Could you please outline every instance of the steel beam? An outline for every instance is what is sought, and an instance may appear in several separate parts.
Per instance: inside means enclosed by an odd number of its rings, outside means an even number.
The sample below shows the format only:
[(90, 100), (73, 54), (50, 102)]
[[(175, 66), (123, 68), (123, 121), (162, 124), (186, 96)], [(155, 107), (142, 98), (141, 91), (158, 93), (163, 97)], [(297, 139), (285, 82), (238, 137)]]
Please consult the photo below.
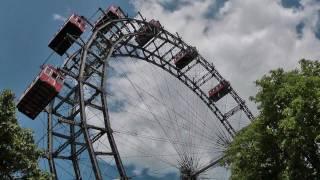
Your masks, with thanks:
[(82, 126), (81, 128), (84, 135), (85, 140), (87, 145), (88, 152), (92, 166), (95, 176), (97, 180), (102, 180), (101, 172), (99, 167), (97, 159), (94, 153), (93, 143), (92, 142), (90, 138), (89, 133), (87, 126), (86, 112), (85, 105), (84, 85), (83, 81), (84, 77), (84, 72), (86, 65), (86, 61), (88, 48), (88, 44), (89, 44), (90, 46), (91, 42), (87, 43), (84, 47), (85, 48), (81, 56), (80, 64), (79, 77), (79, 82), (78, 80), (79, 88), (79, 97), (80, 103), (79, 101), (80, 109), (80, 114), (81, 118)]
[(47, 129), (48, 137), (47, 142), (48, 154), (48, 158), (50, 173), (52, 174), (53, 178), (53, 179), (57, 180), (57, 173), (53, 156), (53, 143), (52, 126), (52, 115), (53, 103), (55, 102), (51, 102), (47, 108), (47, 118), (48, 116), (47, 123)]

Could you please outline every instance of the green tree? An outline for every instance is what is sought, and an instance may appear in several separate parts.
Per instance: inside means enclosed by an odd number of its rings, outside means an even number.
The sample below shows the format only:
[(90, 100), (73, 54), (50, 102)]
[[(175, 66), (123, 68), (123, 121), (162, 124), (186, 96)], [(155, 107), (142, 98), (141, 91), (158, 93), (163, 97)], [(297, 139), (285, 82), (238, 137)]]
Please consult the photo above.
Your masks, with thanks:
[(299, 69), (287, 72), (282, 69), (273, 70), (255, 83), (260, 88), (256, 96), (252, 98), (258, 105), (258, 109), (260, 113), (254, 122), (239, 132), (227, 150), (224, 162), (230, 166), (231, 170), (231, 179), (240, 180), (260, 180), (258, 179), (273, 180), (281, 179), (288, 180), (320, 180), (320, 76), (320, 63), (317, 61), (301, 60)]
[(38, 166), (38, 158), (43, 154), (40, 150), (39, 151), (34, 143), (31, 131), (23, 128), (19, 127), (16, 117), (16, 109), (14, 101), (14, 96), (12, 92), (8, 90), (3, 90), (5, 91), (0, 92), (0, 179), (6, 180), (7, 179), (17, 179), (15, 178), (24, 179), (49, 179), (49, 174), (41, 171)]

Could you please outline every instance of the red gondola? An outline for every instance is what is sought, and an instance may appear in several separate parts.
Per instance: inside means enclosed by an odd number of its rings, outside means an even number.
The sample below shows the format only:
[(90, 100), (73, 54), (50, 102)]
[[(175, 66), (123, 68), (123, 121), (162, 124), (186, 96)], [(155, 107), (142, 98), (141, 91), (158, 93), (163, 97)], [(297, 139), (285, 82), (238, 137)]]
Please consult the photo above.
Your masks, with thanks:
[(194, 47), (190, 47), (186, 50), (182, 50), (173, 57), (173, 60), (176, 67), (180, 69), (184, 68), (186, 66), (194, 59), (198, 56), (198, 52), (197, 51)]
[(154, 37), (154, 35), (158, 33), (161, 26), (160, 22), (153, 19), (149, 22), (149, 24), (150, 26), (145, 25), (141, 27), (138, 31), (138, 32), (142, 34), (136, 36), (135, 40), (138, 44), (139, 46), (143, 46)]
[[(51, 41), (48, 46), (56, 52), (57, 54), (62, 55), (66, 52), (69, 47), (73, 44), (75, 40), (81, 36), (81, 35), (85, 30), (86, 24), (85, 20), (81, 17), (75, 14), (72, 14), (62, 27), (59, 32), (57, 32), (53, 39)], [(73, 38), (68, 37), (68, 34), (73, 37)]]
[(228, 81), (224, 80), (221, 82), (216, 86), (208, 92), (209, 96), (209, 98), (215, 102), (216, 102), (223, 97), (228, 93), (231, 91), (230, 84)]
[(94, 26), (94, 30), (98, 28), (107, 21), (109, 20), (125, 18), (126, 17), (124, 13), (120, 7), (111, 5), (104, 13), (95, 23)]
[(64, 76), (56, 69), (50, 65), (45, 65), (40, 73), (36, 78), (26, 90), (19, 100), (17, 104), (18, 110), (24, 114), (34, 120), (37, 116), (50, 102), (62, 89), (64, 80)]

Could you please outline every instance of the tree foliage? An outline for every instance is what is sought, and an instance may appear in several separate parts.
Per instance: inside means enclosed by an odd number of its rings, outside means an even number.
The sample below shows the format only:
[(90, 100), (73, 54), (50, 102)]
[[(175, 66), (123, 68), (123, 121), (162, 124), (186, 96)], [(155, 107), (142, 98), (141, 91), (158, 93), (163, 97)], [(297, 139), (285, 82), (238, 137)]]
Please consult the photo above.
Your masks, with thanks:
[(34, 142), (31, 131), (23, 128), (19, 127), (16, 117), (16, 109), (14, 101), (14, 96), (12, 92), (8, 90), (5, 90), (0, 93), (0, 179), (17, 179), (15, 178), (24, 179), (50, 179), (47, 173), (41, 171), (38, 166), (38, 158), (41, 156), (42, 152), (38, 150)]
[(320, 63), (317, 61), (301, 60), (299, 69), (287, 72), (282, 69), (273, 70), (255, 83), (260, 88), (256, 96), (252, 98), (258, 105), (259, 115), (253, 123), (241, 131), (236, 137), (226, 152), (226, 156), (224, 162), (230, 165), (231, 171), (231, 179), (242, 180), (257, 180), (261, 179), (272, 180), (282, 179), (293, 180), (316, 180), (320, 179)]

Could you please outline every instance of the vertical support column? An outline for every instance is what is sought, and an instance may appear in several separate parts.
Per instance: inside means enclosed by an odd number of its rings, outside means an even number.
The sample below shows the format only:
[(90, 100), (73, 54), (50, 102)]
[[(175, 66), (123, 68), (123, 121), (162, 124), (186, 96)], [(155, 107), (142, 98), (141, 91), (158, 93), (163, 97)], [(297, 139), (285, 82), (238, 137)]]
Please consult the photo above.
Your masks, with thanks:
[[(109, 117), (107, 104), (107, 100), (106, 98), (107, 94), (105, 93), (106, 89), (106, 82), (107, 72), (106, 63), (104, 63), (102, 69), (101, 86), (102, 91), (101, 96), (102, 105), (103, 109), (103, 112), (105, 127), (108, 131), (107, 130), (107, 135), (112, 152), (114, 157), (119, 174), (121, 178), (121, 180), (127, 180), (128, 178), (126, 175), (126, 173), (120, 157), (114, 138), (112, 134), (113, 131), (112, 131)], [(112, 52), (113, 48), (111, 48), (109, 53), (109, 57)], [(109, 58), (108, 56), (107, 60)]]
[(76, 154), (76, 146), (74, 142), (75, 140), (75, 127), (74, 125), (70, 125), (70, 134), (72, 139), (71, 146), (71, 158), (74, 170), (76, 177), (77, 180), (81, 180), (82, 179), (81, 176), (78, 160), (78, 158)]
[(83, 84), (84, 76), (84, 72), (86, 64), (87, 52), (88, 44), (92, 44), (90, 43), (88, 43), (83, 49), (80, 61), (80, 67), (78, 83), (79, 83), (79, 98), (80, 112), (81, 122), (81, 126), (84, 136), (86, 142), (87, 148), (95, 177), (98, 180), (102, 180), (101, 172), (99, 168), (97, 159), (95, 155), (93, 145), (91, 140), (90, 137), (87, 125), (85, 108), (84, 89), (84, 82)]
[[(76, 177), (77, 180), (81, 180), (82, 179), (79, 165), (78, 160), (78, 158), (76, 154), (77, 148), (75, 142), (76, 139), (75, 134), (75, 126), (74, 124), (70, 124), (70, 128), (71, 146), (71, 158), (74, 170)], [(76, 89), (74, 96), (74, 101), (78, 101), (78, 93)], [(76, 111), (75, 107), (72, 107), (71, 114), (72, 114)]]
[(47, 156), (49, 164), (50, 172), (53, 176), (53, 179), (57, 180), (57, 174), (55, 165), (54, 160), (52, 154), (53, 156), (53, 143), (52, 126), (52, 118), (53, 102), (51, 102), (47, 108), (47, 130), (48, 134), (47, 141), (47, 146), (48, 152)]

